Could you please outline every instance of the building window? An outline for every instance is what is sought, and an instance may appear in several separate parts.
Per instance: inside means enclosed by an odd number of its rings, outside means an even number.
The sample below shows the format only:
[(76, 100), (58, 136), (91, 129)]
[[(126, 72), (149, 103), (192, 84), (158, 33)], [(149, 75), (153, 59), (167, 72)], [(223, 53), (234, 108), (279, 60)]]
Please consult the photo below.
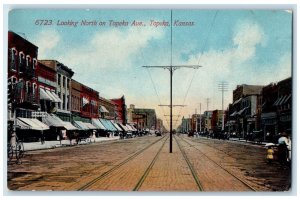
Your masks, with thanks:
[(32, 84), (32, 90), (33, 88), (32, 92), (34, 96), (36, 94), (37, 84), (35, 83)]
[(31, 59), (30, 55), (27, 55), (26, 58), (26, 68), (30, 68), (29, 67), (31, 63)]
[(63, 95), (63, 105), (62, 109), (65, 109), (65, 95)]
[(60, 85), (60, 76), (61, 78), (60, 74), (57, 74), (57, 85)]
[(29, 91), (30, 89), (30, 82), (28, 81), (26, 81), (26, 93), (27, 93), (31, 92)]
[(67, 90), (69, 87), (69, 82), (70, 82), (68, 78), (67, 79)]
[(8, 62), (11, 70), (16, 71), (16, 60), (17, 50), (14, 48), (10, 48), (12, 49), (8, 49)]
[(62, 86), (65, 87), (65, 78), (66, 77), (62, 76), (62, 81), (63, 79)]
[(37, 62), (36, 58), (33, 58), (32, 65), (32, 69), (35, 69), (37, 64)]
[(24, 72), (25, 66), (25, 56), (23, 52), (21, 52), (23, 51), (19, 52), (19, 72), (22, 73)]

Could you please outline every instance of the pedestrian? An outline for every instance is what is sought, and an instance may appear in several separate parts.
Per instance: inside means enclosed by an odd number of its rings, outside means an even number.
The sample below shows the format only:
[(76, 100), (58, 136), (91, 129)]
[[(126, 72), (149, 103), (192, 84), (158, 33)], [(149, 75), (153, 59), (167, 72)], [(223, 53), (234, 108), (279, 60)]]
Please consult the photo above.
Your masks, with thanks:
[(279, 162), (283, 165), (286, 165), (288, 160), (288, 150), (287, 145), (289, 145), (289, 143), (286, 132), (284, 132), (280, 135), (282, 136), (278, 139), (278, 158)]

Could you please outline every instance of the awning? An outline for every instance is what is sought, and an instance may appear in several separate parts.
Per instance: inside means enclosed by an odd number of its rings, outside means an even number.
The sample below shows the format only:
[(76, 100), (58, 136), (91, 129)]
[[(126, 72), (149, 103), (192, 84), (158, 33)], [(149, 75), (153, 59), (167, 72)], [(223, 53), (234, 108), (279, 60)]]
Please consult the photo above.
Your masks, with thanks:
[(133, 125), (129, 125), (132, 127), (133, 131), (137, 131), (137, 130)]
[(98, 127), (98, 129), (106, 130), (105, 126), (97, 119), (92, 119), (92, 124), (96, 127)]
[(78, 128), (77, 128), (70, 123), (71, 122), (65, 122), (64, 120), (64, 126), (66, 129), (67, 130), (78, 130)]
[(283, 103), (283, 104), (287, 103), (290, 98), (291, 98), (292, 94), (289, 94), (288, 96)]
[(55, 97), (51, 94), (50, 90), (45, 89), (45, 91), (51, 99), (51, 101), (56, 102), (57, 101)]
[(236, 110), (235, 112), (233, 112), (230, 116), (234, 117), (234, 116), (238, 115), (237, 114)]
[(47, 124), (48, 126), (59, 127), (65, 127), (65, 125), (64, 120), (63, 122), (60, 118), (53, 114), (48, 114), (47, 116), (42, 118), (43, 123)]
[(81, 121), (74, 121), (74, 126), (78, 128), (80, 130), (89, 130), (89, 128)]
[(24, 129), (30, 129), (30, 125), (27, 124), (23, 122), (19, 119), (17, 119), (17, 128)]
[(241, 98), (237, 100), (232, 104), (234, 105), (238, 103), (243, 99)]
[(128, 124), (126, 124), (126, 128), (127, 127), (129, 131), (134, 131), (130, 125)]
[(83, 106), (89, 103), (89, 100), (84, 97), (82, 99), (83, 102)]
[(50, 92), (55, 99), (54, 103), (55, 102), (62, 102), (62, 101), (55, 92), (51, 91)]
[(37, 119), (33, 118), (35, 119), (30, 119), (39, 126), (42, 127), (43, 130), (45, 130), (49, 129), (49, 126), (48, 126)]
[(118, 126), (119, 124), (121, 128), (125, 131), (129, 131), (129, 129), (125, 126), (123, 124), (119, 123)]
[(111, 122), (118, 131), (122, 131), (122, 130), (118, 124), (111, 121)]
[(283, 103), (287, 97), (287, 95), (284, 95), (286, 96), (282, 96), (284, 97), (279, 101), (277, 105), (279, 106), (283, 104)]
[(106, 108), (105, 106), (100, 106), (100, 112), (103, 113), (109, 113), (109, 112)]
[(274, 104), (273, 105), (273, 106), (277, 106), (280, 101), (281, 101), (283, 97), (281, 96), (282, 97), (278, 97)]
[(250, 107), (246, 107), (242, 109), (237, 113), (240, 115), (242, 115), (244, 111), (248, 108)]
[(109, 120), (103, 119), (99, 119), (102, 124), (104, 125), (107, 130), (112, 131), (117, 131), (117, 130)]
[(52, 99), (46, 92), (43, 88), (40, 88), (40, 99), (44, 100), (48, 100), (52, 101)]
[(99, 129), (90, 123), (82, 122), (90, 129)]
[[(30, 118), (21, 118), (19, 117), (16, 119), (21, 121), (16, 123), (20, 123), (18, 124), (21, 125), (21, 129), (26, 129), (39, 130), (46, 130), (50, 128), (45, 124), (36, 119)], [(23, 125), (23, 128), (22, 127)]]

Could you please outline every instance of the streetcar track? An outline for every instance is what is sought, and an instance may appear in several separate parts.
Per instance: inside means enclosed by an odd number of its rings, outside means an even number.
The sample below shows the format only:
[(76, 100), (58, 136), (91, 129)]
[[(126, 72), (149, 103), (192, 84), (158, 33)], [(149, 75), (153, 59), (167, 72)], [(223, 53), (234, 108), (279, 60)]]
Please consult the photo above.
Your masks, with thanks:
[(133, 191), (138, 191), (141, 187), (147, 177), (150, 172), (150, 171), (154, 165), (159, 156), (159, 155), (163, 148), (167, 140), (168, 139), (166, 139), (155, 156), (150, 164), (138, 182), (134, 188)]
[(153, 142), (144, 148), (135, 153), (126, 159), (124, 160), (120, 163), (116, 165), (107, 171), (103, 173), (97, 177), (87, 183), (79, 188), (77, 191), (81, 191), (85, 190), (91, 186), (95, 183), (107, 176), (125, 164), (132, 160), (146, 150), (158, 142), (162, 140), (162, 139), (167, 136), (163, 136), (163, 137)]
[(256, 191), (256, 189), (254, 188), (245, 181), (240, 178), (232, 173), (232, 172), (228, 170), (224, 167), (209, 157), (199, 149), (194, 146), (196, 145), (193, 145), (185, 140), (186, 139), (180, 138), (189, 145), (197, 150), (202, 154), (208, 159), (212, 162), (214, 163), (224, 170), (238, 180), (243, 184), (249, 188), (253, 191)]
[(198, 176), (197, 173), (194, 168), (192, 164), (188, 158), (185, 152), (182, 148), (175, 136), (174, 138), (184, 158), (187, 163), (189, 168), (196, 183), (199, 190), (199, 191), (203, 191), (203, 188), (201, 184)]

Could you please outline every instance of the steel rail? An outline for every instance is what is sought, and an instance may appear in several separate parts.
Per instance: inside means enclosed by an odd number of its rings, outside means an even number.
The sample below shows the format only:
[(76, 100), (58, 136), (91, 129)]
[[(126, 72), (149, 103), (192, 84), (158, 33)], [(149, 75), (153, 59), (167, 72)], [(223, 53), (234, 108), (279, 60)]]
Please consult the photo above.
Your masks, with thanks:
[(245, 181), (240, 178), (232, 173), (232, 172), (228, 170), (224, 167), (209, 157), (199, 149), (197, 148), (192, 144), (186, 141), (185, 139), (181, 138), (181, 139), (192, 147), (199, 151), (202, 154), (208, 159), (212, 162), (219, 166), (221, 168), (228, 173), (238, 180), (253, 191), (258, 191), (250, 185)]
[(91, 186), (98, 181), (102, 179), (119, 168), (133, 159), (152, 146), (163, 139), (163, 138), (167, 136), (163, 136), (163, 137), (155, 141), (144, 148), (138, 151), (126, 159), (124, 160), (120, 163), (116, 165), (107, 171), (103, 173), (91, 181), (90, 181), (82, 186), (76, 191), (83, 191), (90, 187)]
[(182, 148), (179, 142), (178, 141), (176, 135), (174, 138), (176, 142), (177, 143), (180, 150), (184, 158), (188, 165), (190, 170), (197, 185), (199, 190), (202, 191), (203, 191), (203, 188), (201, 184), (198, 176), (197, 173), (194, 168), (192, 164), (188, 158), (185, 152)]
[(168, 139), (166, 139), (160, 148), (157, 153), (148, 167), (145, 171), (141, 178), (140, 178), (138, 182), (134, 188), (133, 191), (138, 191), (141, 187), (147, 177), (155, 163), (159, 156), (159, 155), (163, 148), (167, 140)]

